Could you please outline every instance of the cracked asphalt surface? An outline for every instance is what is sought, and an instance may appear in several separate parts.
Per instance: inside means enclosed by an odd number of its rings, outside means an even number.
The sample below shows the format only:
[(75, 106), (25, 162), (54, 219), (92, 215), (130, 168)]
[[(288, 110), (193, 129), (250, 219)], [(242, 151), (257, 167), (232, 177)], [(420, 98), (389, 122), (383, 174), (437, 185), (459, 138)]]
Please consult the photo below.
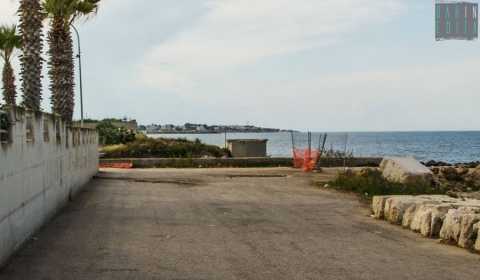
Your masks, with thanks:
[(104, 170), (68, 205), (11, 259), (0, 271), (0, 279), (153, 279), (192, 280), (223, 279), (403, 279), (463, 279), (480, 279), (480, 256), (455, 247), (440, 244), (434, 240), (424, 239), (412, 232), (369, 217), (369, 209), (354, 196), (312, 186), (311, 179), (327, 180), (335, 171), (327, 170), (327, 174), (304, 174), (290, 169), (279, 168), (275, 169), (186, 169)]

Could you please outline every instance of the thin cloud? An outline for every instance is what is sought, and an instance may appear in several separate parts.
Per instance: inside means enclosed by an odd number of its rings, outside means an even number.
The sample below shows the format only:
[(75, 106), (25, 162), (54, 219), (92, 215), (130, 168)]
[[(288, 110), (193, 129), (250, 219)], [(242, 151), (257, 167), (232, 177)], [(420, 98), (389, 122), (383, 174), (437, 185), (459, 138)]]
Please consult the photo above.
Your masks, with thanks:
[(10, 24), (17, 23), (17, 18), (16, 14), (18, 7), (18, 1), (8, 0), (2, 0), (2, 3), (0, 3), (0, 20), (1, 24)]
[(230, 68), (244, 64), (253, 63), (261, 58), (282, 55), (303, 50), (332, 44), (350, 33), (360, 29), (366, 25), (382, 22), (400, 13), (405, 8), (401, 0), (304, 0), (300, 1), (280, 0), (226, 0), (224, 1), (207, 1), (209, 12), (190, 29), (163, 43), (150, 49), (138, 66), (139, 78), (140, 84), (155, 88), (168, 89), (182, 88), (194, 85), (196, 81), (214, 78)]

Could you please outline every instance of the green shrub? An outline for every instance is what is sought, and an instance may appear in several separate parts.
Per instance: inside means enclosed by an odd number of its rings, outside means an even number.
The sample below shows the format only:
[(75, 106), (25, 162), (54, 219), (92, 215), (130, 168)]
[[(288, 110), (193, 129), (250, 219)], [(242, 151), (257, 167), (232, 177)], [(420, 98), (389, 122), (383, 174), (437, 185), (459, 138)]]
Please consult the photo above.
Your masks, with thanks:
[(0, 111), (0, 130), (8, 130), (10, 126), (10, 122), (7, 113)]
[(97, 125), (97, 130), (99, 134), (99, 140), (101, 144), (106, 145), (110, 145), (123, 144), (134, 141), (136, 137), (135, 133), (125, 128), (120, 128), (116, 127), (108, 120), (104, 120)]
[(396, 195), (407, 194), (411, 195), (426, 194), (443, 194), (445, 191), (432, 184), (422, 181), (414, 182), (406, 184), (396, 183), (388, 181), (382, 176), (381, 172), (375, 169), (365, 169), (360, 173), (349, 172), (339, 173), (335, 179), (328, 183), (334, 188), (340, 190), (358, 193), (366, 198), (370, 198), (377, 195)]
[(139, 132), (141, 133), (137, 133), (135, 136), (135, 140), (144, 140), (148, 138), (148, 136), (143, 133)]
[(191, 158), (208, 156), (211, 157), (216, 157), (229, 156), (229, 152), (217, 146), (203, 144), (200, 140), (191, 141), (182, 138), (180, 139), (150, 138), (146, 137), (139, 137), (135, 140), (121, 145), (107, 146), (103, 148), (101, 152), (104, 153), (104, 156), (110, 158), (120, 158), (124, 157), (141, 158), (155, 157), (162, 158)]

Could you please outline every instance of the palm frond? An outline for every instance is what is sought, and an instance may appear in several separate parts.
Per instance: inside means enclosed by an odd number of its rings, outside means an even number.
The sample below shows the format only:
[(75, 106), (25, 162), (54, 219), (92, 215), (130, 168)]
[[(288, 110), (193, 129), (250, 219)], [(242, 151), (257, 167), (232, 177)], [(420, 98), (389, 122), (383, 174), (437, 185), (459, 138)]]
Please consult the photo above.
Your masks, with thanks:
[(98, 10), (99, 6), (100, 0), (43, 0), (42, 5), (43, 9), (43, 13), (49, 18), (53, 19), (55, 17), (63, 19), (66, 26), (70, 25), (77, 19), (83, 17), (88, 17), (96, 14)]
[(21, 44), (22, 40), (20, 35), (17, 33), (17, 29), (16, 25), (2, 25), (4, 26), (0, 26), (0, 44), (1, 56), (4, 60), (8, 60), (10, 59), (12, 55), (14, 50), (17, 49), (21, 48)]

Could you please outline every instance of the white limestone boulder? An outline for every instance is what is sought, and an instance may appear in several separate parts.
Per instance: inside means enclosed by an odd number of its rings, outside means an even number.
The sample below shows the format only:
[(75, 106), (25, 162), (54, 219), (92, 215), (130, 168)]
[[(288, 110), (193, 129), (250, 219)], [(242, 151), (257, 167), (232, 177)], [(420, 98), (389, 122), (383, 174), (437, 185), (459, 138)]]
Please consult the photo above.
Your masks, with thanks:
[[(442, 195), (424, 195), (420, 196), (416, 196), (416, 203), (405, 210), (402, 221), (402, 226), (406, 228), (411, 228), (412, 230), (420, 232), (426, 236), (432, 237), (437, 235), (445, 214), (452, 204), (456, 202), (456, 199)], [(415, 222), (412, 228), (412, 223), (415, 218)], [(428, 219), (421, 215), (427, 215)]]
[(421, 205), (422, 204), (416, 204), (412, 205), (406, 209), (402, 220), (402, 226), (405, 228), (410, 228), (410, 226), (412, 222), (417, 211)]
[(401, 225), (402, 223), (403, 216), (405, 212), (410, 206), (414, 205), (420, 201), (413, 196), (394, 196), (386, 199), (385, 204), (384, 215), (386, 220), (392, 222), (390, 223)]
[(420, 182), (431, 183), (433, 178), (433, 174), (431, 170), (412, 157), (387, 157), (389, 158), (384, 158), (380, 165), (380, 170), (382, 173), (383, 177), (390, 181), (394, 182), (403, 183), (415, 183)]
[(412, 231), (419, 232), (422, 236), (431, 238), (439, 235), (444, 219), (448, 211), (452, 207), (451, 204), (442, 204), (437, 201), (433, 201), (417, 205), (417, 209), (413, 215), (413, 218), (411, 218), (410, 228)]
[(460, 247), (469, 249), (473, 247), (477, 239), (477, 235), (478, 231), (475, 227), (476, 224), (480, 222), (480, 214), (475, 213), (475, 214), (464, 214), (461, 220), (460, 230), (460, 234), (458, 242), (458, 244)]
[(378, 196), (373, 198), (372, 209), (375, 218), (382, 218), (394, 224), (398, 224), (413, 231), (421, 233), (425, 237), (439, 237), (444, 241), (457, 245), (464, 248), (476, 250), (480, 252), (480, 200), (476, 199), (454, 198), (443, 195), (422, 195), (418, 196), (404, 195), (393, 195), (389, 196)]
[(474, 208), (470, 207), (461, 207), (457, 209), (450, 209), (446, 215), (440, 232), (440, 238), (444, 241), (451, 243), (458, 244), (460, 239), (460, 235), (462, 231), (462, 220), (470, 215), (476, 214)]
[(372, 200), (372, 210), (374, 218), (378, 219), (382, 219), (384, 218), (384, 214), (385, 204), (387, 199), (391, 197), (389, 196), (374, 196)]
[[(426, 236), (434, 236), (438, 235), (444, 217), (449, 208), (451, 208), (451, 204), (458, 202), (458, 200), (444, 195), (423, 195), (419, 196), (403, 195), (395, 195), (391, 196), (378, 196), (373, 198), (372, 204), (372, 208), (375, 218), (383, 218), (388, 221), (419, 232)], [(414, 222), (412, 227), (412, 222)]]
[(480, 252), (480, 222), (476, 224), (475, 224), (473, 228), (474, 232), (474, 235), (476, 232), (477, 237), (476, 241), (474, 245), (474, 247), (473, 249), (479, 252)]
[(411, 230), (419, 233), (423, 224), (428, 222), (429, 225), (431, 218), (431, 211), (429, 206), (427, 205), (416, 205), (416, 210), (413, 214), (412, 212), (413, 217), (407, 218), (411, 220), (410, 224), (409, 226)]

